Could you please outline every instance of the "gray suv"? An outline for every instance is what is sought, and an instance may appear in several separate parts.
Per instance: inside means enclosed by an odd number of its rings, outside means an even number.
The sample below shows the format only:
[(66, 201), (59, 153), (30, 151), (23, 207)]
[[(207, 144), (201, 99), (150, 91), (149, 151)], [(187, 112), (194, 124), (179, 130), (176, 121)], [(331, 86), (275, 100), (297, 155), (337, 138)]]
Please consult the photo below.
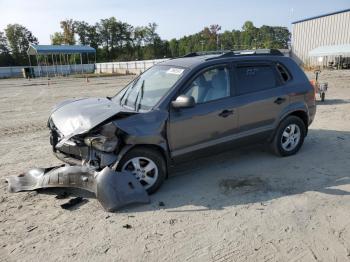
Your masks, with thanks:
[(65, 101), (54, 108), (48, 121), (51, 134), (50, 138), (54, 153), (60, 159), (70, 164), (92, 166), (98, 170), (108, 166), (115, 170), (131, 171), (150, 194), (155, 192), (167, 176), (169, 168), (179, 162), (221, 151), (226, 148), (233, 148), (243, 144), (267, 142), (275, 154), (282, 156), (294, 155), (302, 145), (316, 112), (315, 91), (304, 73), (294, 61), (275, 50), (255, 50), (253, 51), (232, 51), (216, 53), (193, 53), (181, 58), (172, 59), (154, 66), (136, 78), (114, 97), (100, 98), (84, 98)]

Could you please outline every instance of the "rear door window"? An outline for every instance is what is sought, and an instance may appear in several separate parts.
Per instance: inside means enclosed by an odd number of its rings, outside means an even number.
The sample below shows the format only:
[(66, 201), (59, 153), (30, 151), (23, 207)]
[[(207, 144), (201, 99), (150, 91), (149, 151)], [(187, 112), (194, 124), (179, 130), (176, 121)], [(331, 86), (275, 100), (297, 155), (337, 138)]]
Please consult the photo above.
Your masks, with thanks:
[(238, 65), (236, 68), (236, 76), (238, 88), (238, 95), (241, 95), (250, 93), (257, 92), (273, 88), (277, 86), (277, 82), (275, 69), (271, 65), (265, 64), (260, 65)]

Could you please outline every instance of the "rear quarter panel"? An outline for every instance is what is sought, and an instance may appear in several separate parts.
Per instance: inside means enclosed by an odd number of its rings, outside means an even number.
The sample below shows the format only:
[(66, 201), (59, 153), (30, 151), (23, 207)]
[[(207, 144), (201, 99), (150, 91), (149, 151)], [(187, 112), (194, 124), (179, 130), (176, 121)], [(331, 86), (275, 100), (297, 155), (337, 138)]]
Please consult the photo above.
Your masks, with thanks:
[(284, 86), (289, 97), (289, 105), (282, 111), (280, 116), (278, 120), (279, 121), (275, 123), (276, 127), (282, 119), (293, 112), (298, 111), (302, 111), (308, 114), (308, 124), (310, 125), (314, 118), (316, 110), (316, 104), (315, 99), (314, 90), (310, 82), (307, 77), (303, 71), (291, 58), (281, 57), (279, 62), (281, 62), (287, 68), (289, 72), (292, 77), (291, 81), (287, 82)]

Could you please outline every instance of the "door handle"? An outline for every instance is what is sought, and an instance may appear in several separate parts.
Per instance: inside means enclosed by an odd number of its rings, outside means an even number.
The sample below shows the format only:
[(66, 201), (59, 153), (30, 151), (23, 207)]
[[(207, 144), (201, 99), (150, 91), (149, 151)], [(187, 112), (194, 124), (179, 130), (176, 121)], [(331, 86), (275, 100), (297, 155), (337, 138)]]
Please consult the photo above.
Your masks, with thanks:
[(229, 115), (233, 115), (234, 111), (232, 110), (228, 110), (227, 109), (223, 110), (220, 114), (219, 112), (219, 116), (225, 118), (229, 116)]
[(284, 98), (278, 97), (274, 102), (274, 103), (279, 104), (281, 104), (286, 101), (286, 98)]

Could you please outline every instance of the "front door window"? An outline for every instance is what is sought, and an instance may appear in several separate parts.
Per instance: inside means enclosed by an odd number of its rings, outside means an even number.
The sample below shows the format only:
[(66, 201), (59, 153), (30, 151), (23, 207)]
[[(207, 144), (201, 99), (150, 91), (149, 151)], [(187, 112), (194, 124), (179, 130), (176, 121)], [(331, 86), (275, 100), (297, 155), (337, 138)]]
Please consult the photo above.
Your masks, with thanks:
[(185, 93), (184, 95), (193, 96), (197, 104), (205, 103), (211, 101), (216, 100), (230, 96), (230, 88), (229, 73), (227, 68), (223, 67), (221, 68), (217, 68), (209, 70), (199, 75), (191, 84), (189, 89)]

